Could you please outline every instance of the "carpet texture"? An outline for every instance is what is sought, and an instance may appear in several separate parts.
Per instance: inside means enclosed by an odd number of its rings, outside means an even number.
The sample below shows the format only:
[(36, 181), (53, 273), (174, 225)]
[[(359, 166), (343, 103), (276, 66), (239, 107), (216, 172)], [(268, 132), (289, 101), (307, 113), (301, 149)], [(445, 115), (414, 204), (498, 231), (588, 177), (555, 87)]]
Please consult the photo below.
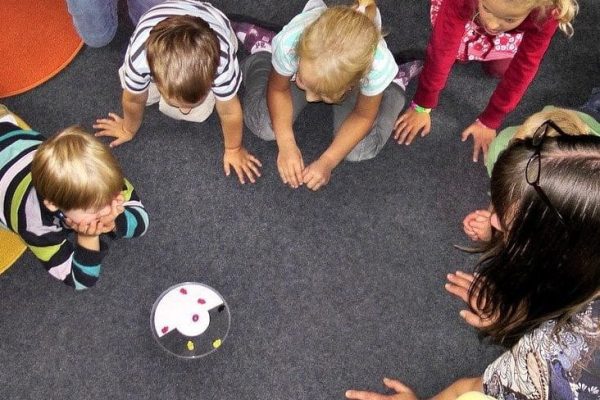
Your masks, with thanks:
[[(459, 268), (471, 270), (477, 258), (453, 249), (453, 244), (469, 244), (461, 229), (462, 218), (473, 209), (487, 206), (488, 179), (483, 165), (471, 162), (472, 144), (460, 142), (460, 133), (484, 107), (497, 81), (485, 76), (479, 64), (455, 65), (437, 109), (432, 112), (432, 134), (404, 147), (390, 141), (374, 160), (358, 163), (343, 163), (335, 170), (329, 185), (318, 193), (284, 187), (276, 169), (277, 147), (244, 131), (245, 146), (263, 162), (262, 178), (254, 185), (242, 185), (222, 172), (222, 136), (216, 114), (201, 125), (168, 119), (154, 106), (148, 107), (136, 139), (114, 150), (125, 172), (135, 186), (150, 214), (149, 232), (138, 240), (113, 242), (97, 286), (79, 294), (50, 278), (29, 252), (0, 277), (0, 361), (0, 399), (66, 399), (341, 400), (347, 388), (382, 390), (382, 376), (397, 377), (413, 387), (421, 397), (431, 396), (460, 377), (479, 375), (501, 350), (479, 339), (477, 332), (464, 324), (458, 314), (463, 304), (443, 291), (446, 274)], [(121, 113), (118, 72), (133, 27), (124, 19), (113, 43), (101, 49), (84, 48), (68, 68), (46, 84), (5, 102), (34, 128), (48, 135), (77, 122), (90, 130), (95, 119), (112, 111)], [(169, 355), (156, 344), (149, 329), (152, 303), (168, 286), (187, 281), (203, 282), (220, 291), (229, 305), (232, 317), (230, 335), (218, 351), (199, 360), (185, 361)], [(505, 125), (518, 123), (547, 104), (578, 108), (600, 82), (600, 11), (595, 0), (582, 0), (573, 39), (557, 34), (533, 84)], [(394, 51), (409, 48), (425, 49), (430, 30), (427, 0), (379, 1), (389, 46)], [(300, 116), (294, 128), (307, 163), (317, 156), (331, 143), (332, 114), (325, 104), (311, 104)], [(213, 3), (227, 13), (247, 14), (281, 26), (302, 10), (302, 0), (221, 0)]]
[(2, 0), (2, 33), (0, 37), (0, 53), (6, 57), (0, 65), (0, 98), (16, 95), (31, 89), (49, 80), (69, 64), (83, 45), (74, 28), (64, 0)]

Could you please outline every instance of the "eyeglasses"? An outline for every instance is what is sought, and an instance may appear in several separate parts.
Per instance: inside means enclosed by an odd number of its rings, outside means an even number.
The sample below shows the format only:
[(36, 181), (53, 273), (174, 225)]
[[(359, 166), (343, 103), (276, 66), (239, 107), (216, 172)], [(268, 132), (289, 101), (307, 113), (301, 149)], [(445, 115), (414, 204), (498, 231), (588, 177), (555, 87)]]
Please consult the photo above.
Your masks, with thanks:
[(560, 135), (569, 136), (551, 120), (546, 120), (535, 132), (532, 139), (532, 144), (535, 150), (526, 165), (525, 174), (527, 183), (534, 187), (538, 195), (546, 205), (550, 209), (554, 212), (562, 224), (566, 226), (565, 220), (558, 210), (553, 205), (539, 184), (541, 172), (541, 157), (540, 153), (542, 143), (548, 132), (548, 127), (555, 129)]

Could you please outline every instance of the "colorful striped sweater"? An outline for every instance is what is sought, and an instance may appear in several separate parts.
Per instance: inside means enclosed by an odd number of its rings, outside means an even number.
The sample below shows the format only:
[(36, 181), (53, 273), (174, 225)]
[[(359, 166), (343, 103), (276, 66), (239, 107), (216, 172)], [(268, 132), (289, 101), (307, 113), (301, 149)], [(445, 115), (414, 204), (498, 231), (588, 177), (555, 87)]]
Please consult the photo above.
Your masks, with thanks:
[(125, 211), (115, 219), (116, 232), (100, 236), (100, 251), (92, 251), (78, 245), (73, 239), (73, 231), (65, 226), (58, 214), (52, 212), (45, 207), (32, 184), (30, 167), (35, 152), (44, 139), (43, 135), (31, 130), (24, 130), (10, 123), (2, 122), (0, 126), (0, 229), (5, 226), (18, 234), (52, 276), (77, 289), (85, 289), (94, 285), (100, 276), (101, 263), (108, 250), (108, 238), (129, 238), (141, 236), (145, 233), (148, 225), (148, 215), (130, 182), (125, 179), (123, 193)]

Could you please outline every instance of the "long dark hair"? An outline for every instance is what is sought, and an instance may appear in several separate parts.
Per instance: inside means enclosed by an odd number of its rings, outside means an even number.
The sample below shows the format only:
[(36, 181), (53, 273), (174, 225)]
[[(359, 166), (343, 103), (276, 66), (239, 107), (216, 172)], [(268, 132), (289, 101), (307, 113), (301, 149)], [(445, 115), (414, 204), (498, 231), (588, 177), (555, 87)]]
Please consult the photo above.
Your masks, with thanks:
[[(491, 184), (492, 204), (503, 228), (503, 232), (496, 232), (476, 267), (476, 278), (469, 292), (476, 297), (476, 306), (489, 316), (495, 316), (494, 323), (483, 331), (492, 338), (505, 345), (512, 345), (523, 335), (548, 320), (555, 319), (559, 328), (598, 295), (600, 287), (600, 138), (592, 136), (562, 136), (553, 138), (546, 138), (536, 148), (530, 138), (516, 141), (499, 156), (492, 173)], [(525, 177), (526, 166), (537, 148), (539, 149), (540, 163), (539, 184), (551, 204), (545, 201)]]

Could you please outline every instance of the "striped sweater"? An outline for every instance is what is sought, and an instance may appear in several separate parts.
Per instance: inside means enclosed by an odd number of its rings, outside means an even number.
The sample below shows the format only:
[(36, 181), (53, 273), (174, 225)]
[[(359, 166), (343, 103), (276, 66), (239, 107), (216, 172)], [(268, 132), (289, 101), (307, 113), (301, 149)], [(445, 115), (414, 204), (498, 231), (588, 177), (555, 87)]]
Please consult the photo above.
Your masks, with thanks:
[(92, 251), (78, 245), (73, 239), (72, 230), (66, 227), (57, 213), (53, 213), (45, 207), (32, 184), (31, 173), (31, 163), (35, 152), (44, 139), (43, 135), (31, 130), (22, 130), (12, 123), (1, 122), (0, 130), (0, 230), (2, 225), (17, 233), (52, 276), (77, 289), (85, 289), (95, 284), (99, 277), (101, 269), (101, 263), (108, 250), (108, 238), (130, 238), (144, 235), (148, 225), (148, 216), (133, 187), (129, 181), (125, 180), (123, 192), (125, 211), (115, 219), (116, 233), (100, 235), (100, 251)]

